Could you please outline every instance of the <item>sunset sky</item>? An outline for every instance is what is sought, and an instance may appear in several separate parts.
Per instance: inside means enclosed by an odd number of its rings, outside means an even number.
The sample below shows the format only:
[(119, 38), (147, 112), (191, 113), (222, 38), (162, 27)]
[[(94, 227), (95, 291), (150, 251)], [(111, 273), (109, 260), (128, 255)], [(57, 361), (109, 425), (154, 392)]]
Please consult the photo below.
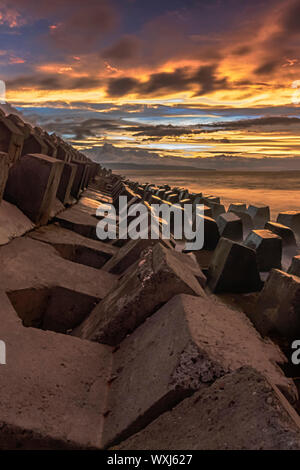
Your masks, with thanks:
[(283, 166), (300, 169), (300, 0), (151, 0), (39, 0), (0, 0), (0, 78), (6, 82), (7, 102), (22, 112), (25, 118), (63, 136), (79, 149), (91, 149), (105, 160), (146, 164), (157, 163), (217, 167)]

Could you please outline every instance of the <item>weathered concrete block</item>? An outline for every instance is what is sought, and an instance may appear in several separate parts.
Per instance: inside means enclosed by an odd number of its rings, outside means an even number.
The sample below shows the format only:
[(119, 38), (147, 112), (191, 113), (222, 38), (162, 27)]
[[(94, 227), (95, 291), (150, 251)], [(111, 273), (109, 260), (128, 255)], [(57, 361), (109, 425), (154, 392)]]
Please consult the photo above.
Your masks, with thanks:
[[(207, 216), (203, 216), (196, 213), (194, 225), (194, 231), (196, 228), (196, 218), (199, 217), (203, 219), (204, 221), (204, 242), (203, 249), (206, 250), (214, 250), (216, 247), (220, 238), (219, 232), (217, 224), (215, 220)], [(200, 223), (200, 227), (201, 229), (201, 225)]]
[(212, 290), (217, 293), (222, 292), (226, 292), (241, 293), (258, 291), (262, 285), (259, 274), (255, 250), (249, 248), (225, 238), (221, 238), (217, 246), (211, 261), (208, 274), (209, 285)]
[(228, 212), (246, 212), (247, 208), (246, 204), (245, 203), (235, 202), (237, 203), (232, 203), (229, 205)]
[(27, 217), (14, 205), (4, 200), (0, 204), (0, 245), (5, 245), (11, 240), (15, 238), (20, 237), (35, 227), (32, 221)]
[(70, 163), (64, 162), (63, 163), (63, 168), (57, 192), (57, 196), (60, 201), (65, 205), (70, 203), (71, 201), (71, 191), (74, 181), (76, 174), (77, 169), (76, 165)]
[(113, 449), (117, 450), (200, 450), (300, 450), (300, 423), (298, 415), (276, 387), (255, 370), (249, 367), (244, 367), (219, 379), (207, 389), (198, 392), (183, 401), (172, 410), (163, 414), (147, 427)]
[(231, 212), (227, 212), (229, 213), (224, 213), (218, 216), (217, 221), (219, 232), (221, 237), (224, 237), (236, 241), (241, 241), (243, 238), (243, 227), (241, 219), (235, 214)]
[(85, 163), (82, 163), (78, 161), (72, 160), (72, 164), (75, 164), (77, 168), (73, 183), (71, 190), (71, 195), (75, 198), (77, 199), (79, 197), (84, 176), (85, 167)]
[(285, 225), (291, 228), (297, 237), (298, 243), (300, 239), (300, 212), (298, 211), (285, 211), (287, 212), (282, 212), (278, 214), (277, 221), (279, 223)]
[(35, 132), (35, 131), (29, 124), (25, 123), (24, 126), (24, 142), (22, 150), (22, 156), (30, 154), (38, 154), (47, 155), (48, 153), (48, 147), (46, 143), (40, 135)]
[(300, 255), (298, 255), (293, 257), (292, 262), (288, 270), (288, 273), (299, 277), (300, 279)]
[(9, 159), (10, 165), (14, 164), (21, 157), (24, 140), (24, 135), (14, 123), (9, 119), (3, 116), (0, 116), (0, 151), (9, 154)]
[(260, 271), (269, 271), (273, 268), (281, 268), (282, 248), (282, 238), (269, 230), (263, 229), (265, 230), (254, 230), (250, 233), (245, 241), (245, 246), (246, 246), (255, 250), (257, 255), (257, 259), (258, 265)]
[(211, 298), (205, 298), (186, 295), (179, 295), (171, 300), (121, 343), (119, 350), (114, 355), (114, 365), (106, 418), (104, 426), (104, 437), (106, 445), (118, 442), (141, 429), (164, 411), (172, 409), (177, 403), (197, 390), (204, 390), (219, 378), (247, 364), (266, 376), (283, 391), (293, 401), (297, 396), (296, 388), (292, 380), (285, 377), (277, 364), (287, 362), (279, 348), (272, 343), (263, 341), (250, 322), (243, 313), (233, 310)]
[(269, 221), (270, 219), (270, 210), (268, 206), (257, 206), (249, 205), (247, 212), (252, 218), (254, 225), (255, 229), (263, 229), (265, 225), (265, 223)]
[(254, 224), (252, 218), (247, 212), (243, 212), (233, 209), (229, 212), (232, 212), (240, 218), (242, 222), (243, 228), (243, 238), (246, 238), (250, 232), (254, 229)]
[(276, 269), (273, 269), (270, 274), (258, 299), (257, 306), (257, 310), (255, 316), (251, 318), (258, 330), (264, 335), (276, 332), (285, 337), (291, 339), (299, 338), (300, 330), (300, 278)]
[(38, 224), (45, 224), (48, 222), (53, 204), (57, 193), (62, 171), (62, 162), (46, 155), (41, 155), (33, 154), (23, 156), (14, 166), (10, 168), (4, 195), (4, 199), (14, 204), (18, 207), (34, 222)]
[(25, 237), (14, 240), (8, 244), (0, 247), (0, 260), (3, 270), (0, 276), (1, 286), (8, 296), (18, 314), (25, 326), (36, 327), (65, 333), (82, 322), (85, 317), (91, 312), (95, 305), (107, 295), (117, 285), (117, 277), (109, 273), (83, 265), (77, 264), (62, 258), (53, 246)]
[(225, 213), (226, 212), (225, 208), (223, 204), (214, 203), (210, 202), (209, 205), (212, 211), (212, 217), (216, 220), (220, 215)]
[(72, 207), (57, 215), (55, 219), (62, 227), (75, 232), (83, 236), (94, 239), (94, 240), (98, 240), (96, 229), (98, 222), (98, 220), (84, 211), (76, 207)]
[(101, 438), (109, 379), (112, 365), (112, 353), (110, 348), (102, 345), (55, 333), (22, 326), (21, 322), (5, 294), (0, 292), (1, 329), (1, 339), (6, 342), (7, 364), (1, 366), (2, 385), (0, 391), (0, 419), (1, 423), (0, 446), (1, 450), (80, 449), (98, 449), (102, 447), (102, 438)]
[(86, 320), (77, 328), (73, 331), (73, 335), (111, 345), (118, 345), (126, 335), (136, 328), (161, 305), (166, 302), (174, 295), (178, 293), (186, 293), (206, 296), (198, 281), (187, 266), (178, 260), (175, 251), (167, 249), (159, 243), (147, 250), (134, 268), (129, 270), (120, 282), (117, 288), (101, 302), (97, 306)]
[(31, 238), (51, 245), (59, 252), (62, 257), (71, 261), (98, 269), (103, 267), (105, 263), (118, 253), (118, 248), (115, 247), (109, 244), (87, 238), (67, 229), (62, 228), (56, 224), (51, 224), (32, 231), (28, 236)]
[(1, 152), (0, 153), (0, 203), (1, 203), (3, 196), (8, 176), (10, 164), (9, 156), (7, 153)]
[(296, 246), (296, 241), (295, 236), (292, 229), (290, 227), (283, 225), (279, 223), (268, 221), (265, 225), (265, 229), (266, 229), (272, 232), (281, 237), (283, 246)]

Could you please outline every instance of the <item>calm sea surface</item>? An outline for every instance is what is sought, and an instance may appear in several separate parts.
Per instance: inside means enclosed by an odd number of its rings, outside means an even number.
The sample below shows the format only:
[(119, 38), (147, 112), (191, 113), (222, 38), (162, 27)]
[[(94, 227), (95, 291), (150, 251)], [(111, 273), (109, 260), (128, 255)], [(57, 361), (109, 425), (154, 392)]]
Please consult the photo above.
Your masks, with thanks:
[(121, 170), (115, 172), (123, 175), (133, 180), (141, 183), (168, 184), (172, 186), (178, 186), (187, 188), (192, 192), (201, 192), (216, 196), (220, 196), (222, 202), (226, 207), (232, 202), (244, 202), (248, 204), (269, 205), (271, 209), (271, 214), (273, 219), (276, 217), (278, 212), (285, 210), (300, 210), (300, 171), (272, 172), (218, 171), (184, 170)]

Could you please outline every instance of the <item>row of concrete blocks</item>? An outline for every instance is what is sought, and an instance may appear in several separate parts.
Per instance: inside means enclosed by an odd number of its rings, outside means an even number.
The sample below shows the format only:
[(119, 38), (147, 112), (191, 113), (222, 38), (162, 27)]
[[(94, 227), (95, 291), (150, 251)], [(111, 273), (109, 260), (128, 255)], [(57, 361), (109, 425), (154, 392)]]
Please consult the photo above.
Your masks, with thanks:
[[(205, 220), (204, 249), (215, 249), (220, 236), (238, 242), (244, 242), (245, 246), (256, 249), (260, 271), (268, 271), (273, 268), (282, 268), (282, 260), (284, 256), (284, 264), (290, 263), (291, 258), (299, 253), (296, 242), (300, 240), (300, 211), (291, 211), (283, 212), (278, 215), (277, 222), (270, 222), (270, 209), (266, 206), (247, 206), (242, 203), (235, 203), (230, 205), (226, 214), (224, 206), (220, 203), (220, 199), (212, 196), (192, 195), (187, 199), (181, 199), (187, 194), (178, 187), (169, 191), (168, 187), (158, 189), (152, 186), (146, 185), (145, 188), (137, 187), (148, 194), (144, 199), (152, 204), (158, 204), (165, 203), (176, 206), (180, 205), (183, 211), (183, 205), (189, 203), (200, 203), (205, 204), (204, 209)], [(168, 196), (171, 192), (178, 199), (170, 202)], [(160, 199), (156, 194), (162, 195), (166, 200)], [(136, 184), (132, 183), (131, 187), (136, 188)], [(143, 192), (139, 190), (138, 194), (142, 196)], [(194, 213), (194, 218), (198, 216)]]
[(50, 135), (41, 129), (23, 122), (21, 118), (16, 115), (5, 115), (1, 113), (0, 122), (0, 203), (2, 198), (15, 205), (36, 224), (46, 224), (51, 215), (64, 206), (72, 203), (95, 177), (99, 169), (99, 165), (86, 157), (54, 134)]
[[(69, 231), (52, 223), (0, 248), (0, 261), (3, 268), (1, 280), (1, 337), (7, 345), (10, 362), (3, 370), (3, 380), (0, 392), (0, 448), (53, 449), (103, 448), (138, 449), (272, 448), (277, 449), (300, 448), (300, 425), (291, 406), (297, 399), (297, 391), (292, 380), (285, 377), (278, 365), (283, 365), (286, 359), (274, 343), (262, 339), (242, 312), (234, 310), (210, 295), (206, 283), (212, 289), (222, 257), (223, 261), (222, 278), (226, 276), (233, 258), (239, 259), (246, 254), (244, 270), (254, 265), (253, 251), (227, 239), (221, 239), (211, 261), (207, 279), (195, 255), (177, 252), (167, 240), (129, 240), (119, 249), (111, 244), (85, 238), (78, 234), (79, 224), (70, 222)], [(99, 201), (99, 192), (89, 190), (89, 198)], [(253, 284), (260, 281), (256, 272)], [(63, 221), (63, 213), (56, 221)], [(75, 212), (73, 207), (65, 212)]]

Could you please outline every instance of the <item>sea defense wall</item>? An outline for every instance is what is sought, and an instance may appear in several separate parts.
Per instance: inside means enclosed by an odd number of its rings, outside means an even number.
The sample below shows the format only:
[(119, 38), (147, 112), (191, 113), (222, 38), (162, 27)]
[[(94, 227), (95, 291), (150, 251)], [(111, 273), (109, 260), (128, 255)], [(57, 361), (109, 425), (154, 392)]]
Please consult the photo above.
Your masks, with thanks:
[[(1, 202), (0, 206), (1, 318), (0, 336), (2, 348), (0, 402), (0, 449), (300, 449), (300, 434), (298, 382), (292, 379), (300, 374), (288, 359), (290, 342), (300, 338), (300, 264), (299, 260), (300, 212), (282, 212), (276, 221), (271, 221), (269, 207), (247, 206), (243, 203), (232, 204), (226, 211), (219, 196), (190, 193), (187, 189), (134, 182), (115, 174), (92, 161), (58, 137), (24, 123), (19, 117), (0, 115)], [(193, 224), (201, 217), (205, 243), (201, 249), (188, 250), (185, 238), (175, 238), (173, 225), (169, 239), (145, 237), (140, 239), (120, 238), (101, 240), (97, 237), (97, 225), (103, 218), (98, 209), (113, 206), (117, 214), (117, 236), (121, 229), (122, 206), (119, 197), (126, 196), (128, 208), (140, 203), (145, 207), (147, 220), (153, 212), (153, 205), (163, 203), (185, 213), (187, 205), (193, 205)], [(198, 204), (204, 205), (204, 213), (199, 215), (196, 210)], [(157, 224), (161, 229), (166, 222), (161, 216)]]

